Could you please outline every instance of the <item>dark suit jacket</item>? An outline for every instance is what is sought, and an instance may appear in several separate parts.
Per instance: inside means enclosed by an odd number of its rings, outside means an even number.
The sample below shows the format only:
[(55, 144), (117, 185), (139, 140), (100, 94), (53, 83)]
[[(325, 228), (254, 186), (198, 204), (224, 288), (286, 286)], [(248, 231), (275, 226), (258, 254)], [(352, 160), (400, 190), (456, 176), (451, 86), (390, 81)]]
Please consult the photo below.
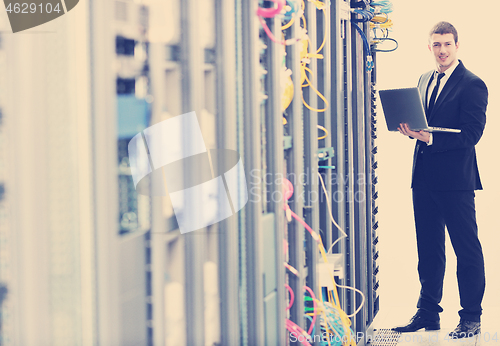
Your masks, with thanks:
[[(428, 115), (429, 126), (453, 128), (461, 129), (461, 133), (433, 133), (433, 144), (430, 146), (418, 140), (415, 149), (412, 177), (412, 187), (414, 187), (415, 175), (415, 166), (418, 158), (419, 169), (417, 174), (423, 174), (426, 182), (428, 187), (432, 190), (477, 190), (482, 189), (476, 158), (475, 146), (482, 136), (486, 121), (486, 114), (488, 91), (486, 85), (481, 79), (466, 69), (461, 60), (439, 95), (433, 108), (432, 113)], [(435, 71), (429, 71), (421, 76), (418, 84), (422, 97), (422, 101), (425, 107), (425, 97), (430, 78)]]

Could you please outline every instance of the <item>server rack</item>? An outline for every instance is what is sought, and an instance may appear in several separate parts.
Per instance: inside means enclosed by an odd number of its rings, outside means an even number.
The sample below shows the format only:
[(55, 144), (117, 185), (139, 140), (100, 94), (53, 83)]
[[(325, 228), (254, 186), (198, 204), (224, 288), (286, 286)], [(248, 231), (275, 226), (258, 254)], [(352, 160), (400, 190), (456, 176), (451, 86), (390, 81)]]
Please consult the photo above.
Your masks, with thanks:
[[(350, 20), (352, 16), (348, 2), (336, 1), (331, 7), (331, 18), (319, 16), (310, 18), (309, 22), (317, 22), (317, 27), (312, 30), (320, 36), (317, 42), (319, 47), (324, 24), (331, 37), (328, 41), (323, 59), (318, 59), (317, 64), (319, 72), (318, 89), (326, 95), (326, 100), (331, 106), (324, 112), (318, 114), (318, 123), (326, 127), (332, 135), (319, 143), (325, 148), (332, 146), (335, 150), (335, 158), (330, 161), (336, 170), (320, 170), (327, 181), (335, 181), (327, 188), (330, 195), (337, 202), (334, 208), (334, 215), (340, 225), (348, 233), (348, 237), (337, 246), (336, 250), (344, 256), (345, 279), (341, 283), (360, 289), (366, 296), (365, 305), (353, 320), (353, 328), (355, 332), (365, 332), (369, 327), (378, 310), (378, 286), (376, 256), (376, 244), (378, 240), (376, 234), (377, 223), (376, 218), (377, 208), (375, 142), (376, 135), (374, 98), (375, 70), (367, 72), (365, 66), (366, 56), (363, 52), (362, 39), (351, 26)], [(329, 245), (342, 234), (329, 222), (326, 202), (322, 204), (319, 216), (320, 230), (325, 232), (325, 244)], [(343, 304), (350, 315), (361, 305), (361, 298), (351, 291), (341, 292)], [(291, 310), (296, 320), (300, 322), (301, 307), (298, 311)], [(314, 157), (313, 151), (306, 149), (305, 157)], [(363, 28), (368, 37), (369, 26), (365, 24)], [(313, 276), (314, 270), (308, 270), (308, 277)], [(316, 261), (307, 261), (307, 270), (312, 262)], [(312, 258), (313, 254), (306, 253), (306, 257)], [(296, 254), (302, 252), (298, 249), (294, 250)], [(340, 200), (334, 196), (344, 196)], [(309, 133), (309, 140), (314, 137)], [(299, 289), (296, 284), (293, 289)]]
[[(81, 185), (91, 187), (87, 195), (81, 190), (91, 232), (81, 235), (83, 288), (80, 299), (89, 307), (75, 325), (77, 344), (184, 345), (293, 345), (284, 323), (287, 318), (305, 330), (310, 324), (304, 317), (305, 304), (302, 295), (304, 285), (321, 292), (317, 269), (321, 260), (314, 241), (301, 223), (287, 221), (286, 204), (319, 234), (327, 250), (343, 234), (329, 221), (329, 211), (317, 175), (318, 171), (326, 182), (327, 195), (333, 201), (333, 216), (349, 236), (332, 249), (342, 256), (337, 282), (360, 289), (366, 296), (365, 306), (351, 320), (354, 333), (366, 331), (378, 311), (376, 169), (376, 117), (374, 106), (375, 70), (367, 72), (361, 39), (350, 23), (354, 15), (348, 1), (336, 0), (322, 7), (311, 1), (304, 2), (310, 53), (320, 50), (321, 57), (309, 58), (311, 84), (325, 97), (323, 101), (311, 87), (301, 87), (303, 48), (299, 43), (285, 46), (271, 40), (257, 19), (257, 8), (273, 5), (263, 1), (225, 0), (202, 1), (196, 0), (102, 1), (91, 0), (85, 6), (84, 19), (88, 80), (83, 87), (91, 109), (80, 111), (88, 127), (88, 157), (80, 167), (90, 166), (91, 172)], [(243, 157), (250, 199), (244, 210), (222, 222), (188, 234), (181, 234), (168, 197), (141, 196), (134, 190), (127, 161), (127, 143), (133, 135), (160, 121), (195, 110), (209, 148), (234, 149)], [(283, 32), (281, 19), (275, 17), (264, 20), (276, 39), (298, 37), (304, 33), (300, 19)], [(341, 304), (348, 315), (360, 308), (361, 300), (356, 292), (340, 290)], [(294, 96), (286, 110), (282, 105), (282, 79), (291, 72)], [(282, 199), (282, 176), (293, 179), (294, 195), (288, 202)], [(297, 298), (289, 311), (285, 283), (295, 292)], [(330, 133), (326, 138), (318, 140), (318, 124)], [(284, 268), (285, 261), (298, 270), (298, 277)], [(322, 334), (319, 318), (316, 323), (316, 335)], [(329, 160), (318, 161), (326, 151)], [(218, 159), (219, 168), (225, 167), (223, 158)], [(197, 174), (194, 170), (185, 169), (188, 176)], [(5, 112), (12, 114), (12, 105), (8, 105)], [(364, 23), (363, 30), (367, 34), (370, 28)], [(301, 94), (310, 108), (304, 106)], [(287, 251), (282, 251), (285, 238)]]
[[(307, 23), (315, 23), (309, 27), (311, 51), (320, 46), (325, 32), (333, 37), (327, 42), (323, 59), (312, 60), (309, 66), (312, 74), (318, 75), (318, 88), (326, 97), (326, 101), (333, 106), (320, 114), (302, 106), (300, 99), (294, 98), (288, 112), (289, 125), (284, 127), (286, 134), (291, 136), (292, 145), (286, 149), (285, 155), (273, 157), (275, 161), (285, 160), (288, 173), (304, 173), (312, 177), (314, 172), (318, 171), (318, 144), (316, 130), (316, 124), (324, 125), (333, 136), (318, 143), (324, 148), (334, 147), (335, 158), (330, 161), (336, 170), (321, 171), (328, 181), (335, 174), (336, 186), (327, 186), (331, 198), (338, 191), (344, 196), (334, 207), (335, 216), (348, 235), (347, 239), (341, 242), (337, 249), (344, 257), (345, 277), (342, 284), (359, 288), (367, 297), (365, 305), (352, 321), (354, 332), (366, 331), (378, 311), (376, 267), (374, 259), (378, 254), (372, 249), (376, 244), (376, 208), (375, 177), (374, 144), (375, 130), (372, 126), (372, 80), (376, 71), (366, 72), (362, 41), (350, 23), (352, 15), (348, 1), (336, 1), (329, 9), (329, 16), (319, 16), (315, 5), (307, 2), (306, 11)], [(301, 277), (288, 274), (286, 280), (295, 292), (300, 292), (305, 282), (316, 291), (318, 290), (316, 267), (318, 255), (310, 238), (300, 225), (289, 224), (286, 231), (290, 252), (288, 256), (290, 263), (298, 268)], [(324, 235), (325, 245), (329, 245), (340, 236), (329, 222), (326, 204), (306, 199), (307, 196), (318, 195), (318, 180), (311, 179), (303, 186), (295, 184), (301, 197), (303, 187), (306, 198), (303, 202), (298, 198), (291, 201), (289, 205), (315, 229), (320, 229)], [(351, 291), (341, 293), (343, 303), (348, 313), (353, 314), (360, 306), (362, 299)], [(287, 48), (286, 64), (293, 67), (295, 73), (299, 72), (300, 52), (294, 46)], [(296, 302), (289, 315), (298, 325), (303, 326), (303, 302)], [(314, 109), (321, 102), (313, 91), (304, 92), (305, 101)], [(296, 79), (294, 95), (300, 95), (302, 91)], [(266, 46), (277, 46), (264, 36)], [(292, 35), (299, 28), (298, 24), (291, 29)], [(268, 20), (269, 29), (276, 24)], [(280, 30), (274, 30), (275, 38)], [(363, 31), (369, 32), (366, 24)], [(303, 245), (304, 241), (308, 244), (304, 250)], [(269, 94), (265, 102), (273, 97)]]
[[(337, 175), (346, 179), (339, 179), (333, 187), (333, 194), (345, 192), (345, 203), (338, 203), (334, 211), (335, 216), (348, 233), (345, 243), (337, 248), (345, 257), (345, 277), (344, 284), (360, 289), (366, 296), (365, 304), (353, 321), (354, 331), (365, 333), (378, 311), (379, 305), (377, 290), (379, 285), (377, 276), (378, 270), (376, 259), (378, 255), (376, 249), (378, 224), (377, 219), (378, 208), (376, 200), (378, 195), (376, 188), (376, 131), (375, 94), (376, 68), (369, 72), (365, 69), (366, 54), (363, 49), (361, 37), (348, 21), (349, 16), (347, 4), (341, 1), (336, 4), (332, 28), (332, 36), (336, 37), (332, 49), (332, 55), (336, 58), (332, 65), (335, 82), (332, 86), (333, 96), (336, 112), (332, 118), (336, 120), (336, 125), (332, 129), (338, 142), (334, 144), (336, 152)], [(344, 292), (342, 299), (349, 313), (353, 313), (361, 304), (360, 296), (352, 292)], [(362, 29), (369, 38), (369, 28), (365, 23)]]
[(11, 33), (7, 22), (1, 22), (2, 49), (0, 67), (2, 71), (0, 106), (2, 110), (2, 143), (9, 144), (2, 149), (1, 179), (5, 192), (2, 206), (0, 231), (1, 237), (0, 280), (8, 290), (1, 308), (0, 344), (7, 345), (47, 343), (53, 345), (78, 342), (86, 338), (90, 305), (86, 305), (90, 298), (87, 270), (91, 265), (84, 257), (88, 250), (86, 237), (90, 229), (87, 188), (89, 188), (87, 165), (86, 133), (78, 130), (88, 125), (86, 109), (88, 103), (87, 64), (76, 70), (77, 61), (85, 61), (87, 49), (86, 39), (88, 30), (84, 14), (80, 12), (71, 23), (46, 24), (44, 33), (37, 32), (19, 37)]
[[(5, 99), (4, 101), (5, 85), (0, 83), (0, 168), (0, 203), (0, 284), (0, 346), (4, 337), (9, 335), (9, 322), (4, 316), (10, 312), (8, 308), (3, 309), (3, 304), (7, 299), (9, 292), (9, 286), (7, 282), (13, 276), (9, 269), (10, 261), (10, 250), (7, 244), (11, 235), (11, 228), (8, 216), (9, 211), (8, 196), (6, 193), (6, 186), (8, 182), (7, 168), (8, 156), (8, 152), (6, 146), (7, 139), (5, 130), (6, 128), (4, 111)], [(6, 56), (4, 48), (5, 44), (3, 35), (0, 33), (0, 65), (2, 75), (6, 72), (5, 67)]]

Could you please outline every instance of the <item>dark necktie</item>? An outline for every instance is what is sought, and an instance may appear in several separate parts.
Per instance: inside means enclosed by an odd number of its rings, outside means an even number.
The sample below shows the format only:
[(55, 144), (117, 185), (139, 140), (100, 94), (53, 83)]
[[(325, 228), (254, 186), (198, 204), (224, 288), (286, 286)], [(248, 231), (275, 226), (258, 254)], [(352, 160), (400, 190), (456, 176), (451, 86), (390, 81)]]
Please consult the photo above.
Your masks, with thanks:
[(427, 110), (427, 117), (429, 117), (435, 104), (436, 99), (437, 95), (440, 85), (440, 81), (445, 75), (445, 73), (440, 73), (439, 75), (438, 73), (438, 78), (435, 86), (432, 92), (431, 96)]

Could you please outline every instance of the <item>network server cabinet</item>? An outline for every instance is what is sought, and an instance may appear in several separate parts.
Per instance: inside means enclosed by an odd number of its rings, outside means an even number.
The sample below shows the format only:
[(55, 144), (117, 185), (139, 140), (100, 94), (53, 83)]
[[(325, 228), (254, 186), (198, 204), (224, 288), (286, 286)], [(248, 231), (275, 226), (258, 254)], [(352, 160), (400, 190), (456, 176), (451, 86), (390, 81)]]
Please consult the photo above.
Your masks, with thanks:
[[(274, 35), (273, 40), (261, 28), (258, 38), (253, 35), (255, 22), (246, 18), (246, 14), (256, 12), (255, 4), (242, 5), (241, 18), (242, 73), (243, 87), (247, 110), (244, 114), (260, 114), (248, 120), (245, 130), (255, 132), (248, 134), (254, 141), (245, 145), (245, 155), (262, 156), (259, 162), (248, 161), (251, 168), (260, 167), (263, 177), (283, 174), (291, 177), (306, 176), (305, 182), (294, 181), (294, 196), (288, 205), (315, 230), (319, 230), (326, 248), (343, 235), (330, 221), (328, 207), (316, 175), (318, 170), (327, 183), (327, 193), (334, 204), (332, 214), (348, 235), (334, 249), (342, 258), (343, 275), (338, 283), (360, 289), (366, 297), (363, 307), (360, 295), (348, 290), (340, 290), (342, 305), (348, 315), (360, 310), (351, 320), (354, 333), (367, 331), (379, 309), (378, 293), (377, 234), (376, 144), (375, 83), (376, 70), (369, 68), (362, 38), (352, 24), (353, 14), (348, 1), (334, 1), (324, 9), (313, 2), (305, 2), (304, 22), (296, 22), (284, 32), (284, 40), (296, 37), (306, 22), (311, 55), (307, 65), (314, 88), (301, 88), (301, 74), (304, 60), (303, 48), (300, 44), (287, 46), (284, 54), (282, 45), (275, 42), (281, 40), (281, 22), (271, 19), (265, 21)], [(321, 289), (318, 283), (317, 265), (321, 262), (314, 241), (299, 223), (274, 223), (276, 227), (284, 227), (288, 245), (287, 261), (300, 272), (299, 277), (285, 271), (285, 281), (298, 295), (305, 284), (317, 292)], [(281, 109), (275, 104), (281, 102), (281, 94), (276, 95), (274, 87), (282, 81), (285, 69), (291, 70), (291, 77), (294, 83), (294, 97), (286, 110)], [(265, 212), (281, 210), (273, 205), (272, 195), (276, 187), (264, 179), (263, 196), (269, 202), (263, 204), (260, 217), (262, 227), (268, 227)], [(267, 328), (258, 341), (271, 344), (275, 340), (268, 337), (274, 330), (266, 324), (281, 314), (271, 309), (269, 302), (265, 300), (264, 320)], [(297, 298), (286, 317), (304, 327), (304, 303)], [(262, 321), (257, 307), (251, 307), (247, 317), (256, 319), (252, 329), (259, 331), (257, 321)], [(318, 125), (323, 126), (330, 135), (319, 141)], [(283, 114), (287, 124), (277, 130), (275, 120), (282, 118), (277, 114)], [(248, 246), (258, 250), (259, 238), (248, 239)], [(269, 237), (260, 250), (269, 258)], [(328, 160), (319, 160), (319, 156), (328, 153), (333, 148), (333, 156)], [(254, 102), (249, 101), (255, 93), (255, 84), (259, 86), (260, 94)], [(254, 227), (259, 216), (257, 212), (248, 227)], [(359, 24), (368, 37), (369, 24)], [(274, 140), (284, 135), (283, 147)], [(282, 230), (275, 227), (273, 232), (280, 238)], [(264, 280), (268, 278), (270, 267), (264, 269)], [(274, 257), (280, 260), (279, 249)], [(314, 51), (322, 56), (314, 58)]]
[[(22, 169), (38, 167), (44, 184), (16, 195), (10, 192), (21, 185), (12, 172), (0, 167), (0, 208), (18, 213), (0, 214), (0, 284), (1, 309), (0, 332), (4, 345), (35, 344), (31, 334), (53, 345), (295, 345), (285, 327), (286, 319), (307, 330), (305, 285), (319, 295), (322, 289), (318, 268), (322, 261), (313, 238), (302, 224), (289, 218), (286, 205), (320, 235), (326, 250), (343, 234), (330, 222), (330, 212), (348, 236), (331, 249), (341, 257), (335, 272), (337, 283), (361, 290), (367, 299), (357, 314), (351, 318), (353, 332), (366, 332), (379, 309), (377, 263), (376, 115), (374, 109), (375, 70), (366, 70), (367, 58), (360, 35), (353, 25), (350, 1), (303, 1), (304, 20), (297, 18), (288, 28), (279, 17), (258, 18), (259, 9), (271, 9), (274, 2), (239, 0), (90, 0), (80, 2), (75, 23), (67, 23), (57, 40), (31, 38), (21, 42), (0, 35), (0, 71), (7, 76), (12, 91), (0, 80), (0, 163), (22, 163)], [(238, 214), (200, 230), (181, 235), (169, 198), (137, 194), (131, 175), (128, 144), (136, 134), (164, 120), (195, 110), (207, 147), (237, 150), (243, 160), (249, 201)], [(360, 294), (339, 288), (341, 304), (347, 314), (353, 314), (361, 306)], [(14, 137), (12, 129), (19, 129), (29, 140), (14, 152), (19, 161), (2, 146)], [(19, 96), (25, 81), (34, 100), (47, 100), (34, 118), (34, 104), (23, 103)], [(31, 303), (48, 318), (41, 325), (24, 306)], [(284, 45), (279, 41), (302, 37), (306, 26), (309, 40), (305, 54), (303, 42)], [(39, 61), (46, 69), (28, 77), (26, 66), (35, 71), (37, 52), (49, 55)], [(283, 177), (289, 178), (295, 191), (285, 202)], [(36, 227), (22, 219), (22, 211), (42, 220)], [(23, 282), (32, 283), (36, 277), (41, 293), (30, 287), (17, 291)], [(288, 311), (289, 297), (287, 284), (297, 297)], [(55, 61), (61, 61), (67, 74), (59, 75)], [(23, 237), (34, 237), (41, 245), (21, 242)], [(26, 128), (15, 113), (33, 121)], [(65, 165), (61, 157), (73, 157), (75, 165)], [(197, 175), (196, 169), (182, 171), (187, 178)], [(33, 196), (49, 201), (40, 208)], [(216, 158), (220, 169), (226, 166), (223, 157)], [(22, 59), (17, 60), (6, 50), (18, 52)], [(284, 266), (284, 262), (297, 270), (297, 276)], [(51, 92), (65, 96), (62, 104)], [(318, 175), (327, 183), (324, 194)], [(367, 35), (369, 24), (358, 24)], [(27, 170), (19, 178), (33, 179)], [(28, 264), (40, 264), (37, 273)], [(331, 211), (326, 202), (326, 194), (332, 202)], [(316, 335), (322, 330), (317, 318)], [(45, 90), (46, 79), (53, 84)], [(303, 82), (303, 71), (310, 82)]]
[(12, 33), (3, 5), (0, 25), (0, 69), (2, 77), (0, 83), (1, 132), (0, 137), (0, 182), (2, 193), (0, 209), (0, 282), (2, 293), (0, 308), (0, 345), (28, 345), (49, 344), (54, 345), (90, 343), (92, 324), (92, 290), (93, 284), (92, 267), (92, 213), (90, 203), (90, 157), (89, 104), (88, 13), (86, 8), (22, 33)]
[[(315, 172), (319, 171), (328, 183), (327, 192), (334, 203), (333, 214), (348, 236), (334, 249), (342, 255), (344, 276), (339, 283), (360, 289), (366, 297), (365, 304), (361, 307), (362, 298), (351, 291), (341, 291), (342, 306), (349, 315), (360, 309), (352, 321), (353, 332), (366, 332), (378, 310), (377, 227), (376, 155), (376, 115), (374, 111), (375, 70), (367, 68), (367, 58), (362, 39), (352, 24), (353, 15), (349, 2), (335, 1), (323, 9), (313, 2), (306, 2), (304, 15), (309, 39), (309, 52), (321, 52), (322, 58), (311, 58), (307, 66), (319, 93), (312, 88), (301, 88), (301, 66), (303, 62), (303, 48), (300, 44), (284, 47), (280, 44), (282, 23), (274, 19), (266, 19), (266, 25), (274, 34), (273, 40), (261, 27), (256, 36), (256, 22), (251, 15), (257, 11), (255, 3), (237, 3), (237, 56), (241, 58), (241, 67), (237, 80), (242, 81), (239, 88), (245, 126), (243, 134), (247, 171), (258, 169), (263, 204), (247, 206), (243, 214), (246, 221), (241, 227), (257, 232), (240, 240), (246, 242), (247, 276), (247, 289), (252, 302), (261, 300), (259, 273), (263, 273), (264, 285), (264, 306), (250, 305), (246, 315), (248, 332), (244, 323), (242, 331), (250, 342), (266, 343), (287, 342), (287, 336), (275, 331), (273, 322), (282, 318), (282, 302), (275, 303), (269, 282), (280, 283), (267, 259), (274, 257), (280, 264), (282, 259), (279, 249), (272, 250), (269, 244), (279, 244), (282, 236), (287, 239), (288, 249), (286, 260), (300, 272), (298, 277), (285, 270), (285, 281), (297, 295), (305, 284), (315, 291), (320, 291), (316, 267), (320, 261), (314, 241), (299, 223), (279, 223), (275, 218), (284, 208), (271, 197), (279, 190), (279, 174), (294, 177), (305, 175), (306, 182), (294, 182), (294, 196), (288, 205), (315, 230), (319, 230), (327, 248), (342, 234), (330, 223), (327, 207)], [(276, 95), (276, 85), (282, 85), (283, 71), (290, 70), (294, 85), (294, 97), (286, 110), (280, 109), (283, 89)], [(304, 303), (297, 298), (290, 311), (285, 317), (304, 327)], [(300, 36), (302, 24), (297, 21), (285, 33), (284, 40)], [(331, 134), (318, 142), (318, 125), (322, 126)], [(334, 155), (326, 162), (317, 159), (332, 148)], [(263, 269), (259, 269), (259, 260), (266, 259)], [(361, 24), (366, 36), (370, 26)], [(280, 126), (284, 115), (287, 125)], [(264, 332), (260, 332), (264, 321)]]

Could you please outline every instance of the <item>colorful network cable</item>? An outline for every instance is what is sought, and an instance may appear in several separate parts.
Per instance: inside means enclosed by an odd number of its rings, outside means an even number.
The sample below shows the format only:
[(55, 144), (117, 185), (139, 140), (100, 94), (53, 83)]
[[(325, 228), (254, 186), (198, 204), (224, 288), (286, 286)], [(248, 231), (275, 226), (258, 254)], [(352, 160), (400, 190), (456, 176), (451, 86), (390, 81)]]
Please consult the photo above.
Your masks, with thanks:
[[(326, 344), (331, 345), (330, 339), (339, 340), (344, 345), (356, 346), (356, 342), (354, 335), (350, 327), (351, 323), (349, 318), (356, 315), (364, 307), (365, 297), (361, 291), (352, 287), (338, 285), (335, 281), (332, 273), (330, 273), (331, 279), (333, 283), (333, 291), (329, 292), (326, 302), (320, 294), (320, 299), (316, 300), (312, 291), (310, 291), (312, 301), (315, 302), (312, 313), (308, 307), (306, 310), (307, 315), (313, 318), (313, 319), (321, 313), (323, 329), (327, 338)], [(337, 287), (357, 291), (362, 297), (362, 302), (356, 311), (352, 314), (348, 315), (342, 310), (337, 290)], [(308, 224), (291, 210), (286, 202), (284, 208), (294, 218), (306, 228), (316, 242), (324, 262), (328, 263), (326, 252), (319, 234), (314, 231)], [(287, 323), (287, 330), (299, 340), (304, 340), (304, 345), (308, 344), (306, 335), (312, 335), (313, 327), (314, 323), (312, 323), (309, 329), (309, 333), (307, 333), (294, 324)], [(283, 189), (285, 200), (289, 200), (293, 194), (293, 186), (289, 180), (284, 179)], [(328, 202), (329, 209), (331, 209), (331, 205), (328, 197), (326, 188), (320, 174), (318, 173), (322, 185)], [(331, 220), (334, 224), (346, 237), (347, 235), (335, 221), (330, 211)], [(293, 294), (290, 287), (291, 294)]]

